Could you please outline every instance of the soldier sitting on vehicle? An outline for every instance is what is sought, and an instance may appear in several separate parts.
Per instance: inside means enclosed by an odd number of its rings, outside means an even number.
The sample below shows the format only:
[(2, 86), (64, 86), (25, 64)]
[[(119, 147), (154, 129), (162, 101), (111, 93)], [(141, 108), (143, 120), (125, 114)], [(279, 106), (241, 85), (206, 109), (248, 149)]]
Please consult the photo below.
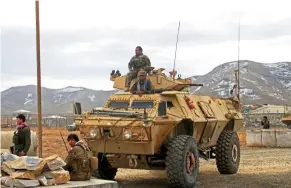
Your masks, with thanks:
[(150, 60), (147, 56), (143, 54), (143, 51), (141, 47), (139, 46), (137, 46), (135, 50), (136, 55), (132, 57), (129, 63), (128, 62), (128, 67), (130, 72), (127, 75), (125, 81), (125, 91), (129, 91), (130, 84), (133, 79), (137, 77), (138, 72), (142, 69), (146, 71), (150, 71), (151, 69), (151, 64)]
[(23, 114), (19, 114), (17, 117), (17, 127), (15, 133), (14, 131), (13, 140), (13, 146), (10, 147), (11, 152), (16, 155), (21, 156), (26, 156), (31, 144), (31, 134), (30, 129), (27, 123), (26, 124), (26, 119), (24, 115)]
[(140, 94), (138, 95), (144, 94), (148, 94), (153, 93), (152, 84), (150, 80), (146, 79), (146, 72), (144, 71), (140, 71), (138, 74), (139, 77), (135, 84), (132, 86), (131, 91), (132, 94)]
[(64, 169), (69, 171), (70, 175), (70, 180), (73, 181), (81, 181), (90, 180), (91, 176), (90, 159), (88, 156), (87, 151), (88, 153), (89, 149), (83, 142), (79, 140), (78, 136), (75, 134), (70, 134), (67, 139), (67, 140), (72, 148), (69, 152), (67, 157), (66, 158), (65, 163), (66, 161), (66, 167), (65, 165)]

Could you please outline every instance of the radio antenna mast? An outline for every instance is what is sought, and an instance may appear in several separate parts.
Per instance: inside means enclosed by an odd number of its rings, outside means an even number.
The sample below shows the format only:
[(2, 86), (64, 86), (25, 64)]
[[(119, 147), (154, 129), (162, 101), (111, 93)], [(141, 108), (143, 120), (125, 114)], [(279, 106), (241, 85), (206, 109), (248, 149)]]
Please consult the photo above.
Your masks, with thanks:
[(237, 87), (238, 91), (238, 99), (240, 99), (240, 79), (239, 81), (240, 75), (240, 62), (239, 64), (240, 56), (240, 17), (239, 15), (238, 30), (238, 53), (237, 68), (237, 72), (238, 70), (237, 74), (238, 80), (237, 79), (238, 87), (237, 85), (238, 89)]
[(175, 70), (175, 65), (176, 59), (177, 47), (179, 38), (180, 24), (180, 20), (179, 23), (178, 30), (176, 44), (175, 55), (174, 60), (173, 73), (172, 71), (173, 75), (173, 78), (175, 78), (175, 73), (176, 75)]

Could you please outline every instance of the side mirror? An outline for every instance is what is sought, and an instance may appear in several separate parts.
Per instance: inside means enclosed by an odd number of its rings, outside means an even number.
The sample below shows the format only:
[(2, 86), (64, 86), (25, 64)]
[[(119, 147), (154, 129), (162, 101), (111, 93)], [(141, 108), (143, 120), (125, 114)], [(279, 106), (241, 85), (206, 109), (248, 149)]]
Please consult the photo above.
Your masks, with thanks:
[(167, 114), (167, 102), (165, 101), (161, 101), (160, 103), (159, 101), (158, 110), (158, 116), (166, 116)]
[(74, 102), (73, 107), (73, 113), (76, 115), (81, 115), (82, 114), (81, 103), (77, 102)]

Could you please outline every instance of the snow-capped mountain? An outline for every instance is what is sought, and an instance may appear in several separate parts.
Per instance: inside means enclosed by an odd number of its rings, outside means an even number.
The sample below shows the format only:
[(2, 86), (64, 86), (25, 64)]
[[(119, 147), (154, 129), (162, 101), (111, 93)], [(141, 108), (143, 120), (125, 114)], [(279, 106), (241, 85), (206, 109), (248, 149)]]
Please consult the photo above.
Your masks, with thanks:
[[(80, 87), (72, 87), (70, 86), (65, 88), (59, 89), (54, 89), (42, 88), (42, 109), (43, 113), (72, 113), (72, 105), (74, 101), (82, 102), (82, 108), (85, 110), (89, 110), (98, 106), (102, 106), (107, 99), (111, 93), (117, 92), (115, 90), (109, 91), (97, 91), (84, 88)], [(31, 85), (25, 86), (13, 87), (5, 91), (1, 92), (1, 114), (10, 114), (16, 110), (23, 109), (35, 112), (37, 108), (37, 90), (36, 86)]]
[[(240, 64), (240, 93), (243, 103), (248, 104), (255, 103), (284, 104), (291, 104), (291, 62), (284, 62), (268, 64), (260, 63), (255, 62), (247, 60), (241, 60), (239, 64)], [(202, 83), (205, 85), (203, 87), (191, 88), (192, 93), (199, 94), (226, 97), (230, 96), (230, 90), (232, 89), (234, 81), (234, 70), (237, 70), (237, 62), (229, 62), (221, 65), (215, 68), (207, 74), (202, 76), (193, 76), (193, 83)]]
[[(240, 62), (240, 93), (243, 104), (291, 104), (291, 62), (284, 62), (269, 64), (259, 63), (242, 59)], [(62, 89), (54, 89), (42, 88), (42, 107), (43, 113), (71, 113), (73, 101), (81, 102), (83, 110), (89, 110), (96, 107), (102, 106), (111, 94), (117, 92), (117, 90), (105, 91), (97, 91), (79, 87), (72, 87), (70, 86)], [(202, 76), (192, 76), (193, 83), (203, 83), (204, 87), (192, 87), (191, 92), (195, 94), (208, 95), (224, 97), (229, 97), (234, 82), (234, 72), (237, 68), (237, 62), (228, 62), (217, 67), (207, 74)], [(37, 108), (37, 103), (36, 86), (31, 85), (25, 86), (13, 87), (5, 91), (1, 92), (1, 114), (10, 114), (16, 110), (23, 109), (35, 112)]]

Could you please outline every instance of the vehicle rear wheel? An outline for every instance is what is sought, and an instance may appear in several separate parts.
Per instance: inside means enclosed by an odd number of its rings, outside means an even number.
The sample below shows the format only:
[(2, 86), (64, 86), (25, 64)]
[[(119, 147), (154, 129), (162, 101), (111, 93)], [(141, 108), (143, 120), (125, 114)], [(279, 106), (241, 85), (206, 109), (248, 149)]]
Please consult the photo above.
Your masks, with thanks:
[(104, 156), (102, 160), (102, 153), (100, 154), (98, 154), (98, 170), (97, 168), (94, 172), (93, 170), (92, 176), (100, 179), (111, 180), (113, 180), (115, 177), (117, 172), (117, 168), (111, 168), (111, 166), (106, 157)]
[(222, 174), (233, 174), (237, 173), (239, 167), (240, 159), (240, 145), (238, 136), (236, 132), (230, 131), (225, 131), (223, 132), (222, 132), (218, 140), (216, 150), (216, 163), (218, 171)]
[(195, 141), (191, 136), (185, 135), (179, 135), (171, 140), (167, 149), (166, 166), (166, 172), (168, 177), (169, 185), (170, 187), (189, 188), (193, 188), (195, 184), (198, 175), (199, 165), (199, 157), (197, 145)]

